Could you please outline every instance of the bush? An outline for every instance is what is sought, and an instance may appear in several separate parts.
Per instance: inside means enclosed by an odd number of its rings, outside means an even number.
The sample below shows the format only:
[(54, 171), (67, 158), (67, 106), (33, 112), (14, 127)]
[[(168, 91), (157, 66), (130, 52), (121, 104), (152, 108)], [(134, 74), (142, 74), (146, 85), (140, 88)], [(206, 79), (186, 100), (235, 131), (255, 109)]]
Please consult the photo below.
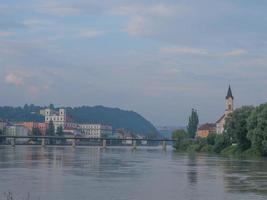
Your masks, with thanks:
[(213, 146), (209, 144), (208, 144), (204, 146), (203, 146), (200, 151), (203, 152), (208, 153), (212, 153), (213, 151)]
[(212, 132), (208, 134), (207, 139), (207, 143), (210, 145), (214, 145), (215, 143), (216, 135), (217, 134)]
[(175, 140), (176, 140), (173, 145), (173, 147), (177, 150), (182, 151), (186, 150), (189, 144), (188, 141), (189, 143), (188, 138), (188, 133), (183, 130), (177, 130), (172, 133), (172, 139)]
[(219, 153), (224, 149), (229, 146), (230, 146), (230, 142), (228, 137), (227, 137), (223, 134), (219, 134), (221, 135), (217, 135), (215, 139), (214, 152)]

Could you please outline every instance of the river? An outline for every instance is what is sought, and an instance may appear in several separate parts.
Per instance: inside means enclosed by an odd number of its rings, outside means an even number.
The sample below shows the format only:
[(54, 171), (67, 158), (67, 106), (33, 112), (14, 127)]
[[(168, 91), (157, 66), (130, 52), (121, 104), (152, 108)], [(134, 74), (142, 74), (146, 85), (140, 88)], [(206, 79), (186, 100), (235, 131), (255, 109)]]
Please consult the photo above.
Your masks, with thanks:
[(267, 160), (263, 159), (253, 160), (245, 160), (233, 158), (227, 158), (215, 155), (195, 154), (188, 154), (176, 153), (170, 148), (165, 152), (158, 148), (140, 148), (134, 151), (129, 148), (111, 148), (103, 149), (95, 147), (51, 147), (17, 146), (13, 148), (9, 146), (0, 146), (0, 199), (4, 199), (5, 193), (11, 192), (16, 199), (25, 199), (29, 194), (31, 200), (39, 199), (45, 200), (164, 200), (247, 200), (267, 199)]

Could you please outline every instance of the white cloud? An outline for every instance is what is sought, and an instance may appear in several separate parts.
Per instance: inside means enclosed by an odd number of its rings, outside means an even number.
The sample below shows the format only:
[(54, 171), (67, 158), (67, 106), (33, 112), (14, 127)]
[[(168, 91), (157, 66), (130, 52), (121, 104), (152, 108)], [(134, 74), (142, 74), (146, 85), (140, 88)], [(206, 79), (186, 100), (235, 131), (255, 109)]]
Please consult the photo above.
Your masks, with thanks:
[(8, 84), (16, 86), (22, 85), (23, 83), (23, 79), (20, 73), (14, 72), (8, 72), (10, 73), (6, 74), (5, 78), (5, 82)]
[(24, 25), (30, 28), (40, 27), (45, 25), (49, 25), (50, 23), (50, 22), (46, 20), (34, 19), (29, 19), (25, 20), (21, 23)]
[(45, 13), (47, 13), (53, 15), (60, 16), (62, 17), (72, 15), (76, 15), (81, 13), (81, 10), (76, 7), (58, 2), (52, 1), (47, 1), (41, 5), (41, 11)]
[(151, 35), (160, 31), (163, 24), (164, 25), (165, 24), (170, 20), (177, 15), (179, 15), (184, 12), (180, 7), (176, 5), (162, 4), (142, 5), (144, 4), (133, 4), (129, 5), (124, 5), (116, 7), (111, 10), (111, 14), (116, 15), (121, 15), (128, 16), (129, 20), (123, 31), (126, 31), (129, 35), (136, 36), (144, 36)]
[(120, 15), (130, 15), (135, 16), (139, 15), (146, 16), (150, 16), (167, 17), (172, 16), (178, 14), (176, 11), (177, 7), (173, 5), (157, 4), (153, 4), (155, 5), (124, 5), (116, 7), (115, 7), (111, 10), (111, 14)]
[(124, 30), (125, 31), (129, 34), (133, 36), (135, 36), (142, 35), (142, 36), (146, 35), (150, 35), (151, 33), (151, 29), (147, 29), (147, 26), (149, 26), (148, 22), (144, 17), (140, 16), (135, 16), (137, 17), (132, 18)]
[(6, 37), (14, 35), (14, 33), (13, 32), (1, 31), (0, 32), (0, 37)]
[(78, 36), (82, 37), (91, 38), (97, 37), (101, 36), (105, 34), (105, 32), (100, 30), (83, 30), (85, 31), (81, 31)]
[(224, 53), (224, 56), (240, 56), (245, 54), (248, 52), (244, 49), (239, 49), (235, 50)]
[(175, 46), (171, 47), (167, 47), (161, 48), (161, 52), (163, 53), (172, 54), (187, 54), (202, 55), (206, 55), (209, 53), (204, 49), (199, 48), (185, 47), (180, 47)]

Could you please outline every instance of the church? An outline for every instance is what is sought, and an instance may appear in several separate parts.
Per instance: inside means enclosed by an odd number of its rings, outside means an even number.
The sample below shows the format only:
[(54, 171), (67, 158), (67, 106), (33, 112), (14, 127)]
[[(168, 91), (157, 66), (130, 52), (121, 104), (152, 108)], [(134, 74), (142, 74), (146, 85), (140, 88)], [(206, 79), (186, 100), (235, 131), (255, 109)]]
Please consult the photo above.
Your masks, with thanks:
[(216, 133), (218, 134), (222, 134), (224, 130), (224, 127), (226, 119), (228, 116), (228, 115), (232, 113), (234, 109), (234, 103), (233, 105), (234, 99), (234, 98), (232, 94), (231, 86), (229, 85), (228, 91), (225, 99), (225, 111), (223, 115), (216, 121)]

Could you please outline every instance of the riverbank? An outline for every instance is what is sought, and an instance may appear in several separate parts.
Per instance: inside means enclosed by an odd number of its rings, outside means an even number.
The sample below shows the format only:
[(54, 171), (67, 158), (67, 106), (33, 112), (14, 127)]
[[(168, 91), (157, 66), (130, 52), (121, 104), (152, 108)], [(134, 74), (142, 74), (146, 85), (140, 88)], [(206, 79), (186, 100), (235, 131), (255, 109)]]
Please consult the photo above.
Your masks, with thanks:
[(174, 132), (173, 138), (177, 140), (176, 141), (173, 146), (174, 148), (177, 152), (198, 153), (205, 153), (218, 154), (226, 156), (232, 156), (250, 158), (254, 158), (263, 157), (260, 152), (252, 148), (242, 150), (239, 145), (235, 143), (231, 143), (227, 135), (221, 135), (211, 134), (206, 138), (198, 138), (193, 140), (188, 138), (186, 132), (182, 132), (178, 131), (180, 132)]

